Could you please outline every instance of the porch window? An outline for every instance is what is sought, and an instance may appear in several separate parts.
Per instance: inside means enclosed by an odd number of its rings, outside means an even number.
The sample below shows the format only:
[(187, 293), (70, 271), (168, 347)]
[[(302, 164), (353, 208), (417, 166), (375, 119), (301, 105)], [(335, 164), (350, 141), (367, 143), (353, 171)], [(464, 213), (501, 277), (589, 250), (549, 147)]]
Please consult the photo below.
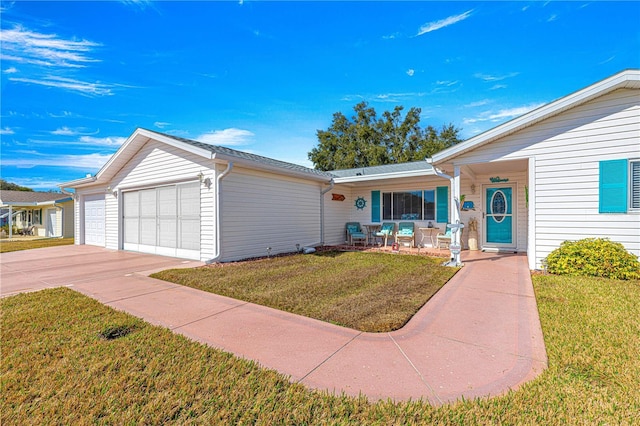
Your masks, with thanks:
[(42, 224), (41, 213), (42, 215), (42, 210), (40, 209), (33, 211), (33, 225), (40, 225)]
[(396, 192), (386, 192), (382, 193), (382, 213), (383, 220), (435, 220), (435, 190), (420, 190), (418, 191)]
[(631, 161), (630, 164), (630, 209), (635, 210), (640, 210), (640, 160), (635, 161)]

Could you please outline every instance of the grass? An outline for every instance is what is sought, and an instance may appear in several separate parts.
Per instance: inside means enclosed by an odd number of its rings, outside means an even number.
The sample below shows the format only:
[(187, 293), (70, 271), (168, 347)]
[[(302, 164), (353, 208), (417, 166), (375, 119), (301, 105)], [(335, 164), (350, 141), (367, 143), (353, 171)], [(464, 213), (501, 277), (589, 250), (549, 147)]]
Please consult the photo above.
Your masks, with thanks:
[[(549, 368), (536, 379), (503, 396), (465, 401), (434, 407), (422, 402), (369, 402), (364, 398), (336, 396), (309, 390), (300, 385), (290, 383), (281, 374), (260, 368), (254, 363), (192, 341), (100, 304), (69, 289), (61, 288), (14, 296), (0, 301), (2, 334), (0, 376), (0, 421), (1, 425), (52, 424), (362, 424), (402, 425), (407, 424), (602, 424), (631, 425), (640, 423), (640, 303), (640, 283), (576, 277), (534, 276), (534, 282), (549, 359)], [(112, 330), (126, 331), (110, 338)]]
[(220, 266), (169, 270), (156, 273), (153, 277), (210, 292), (314, 318), (366, 332), (383, 332), (395, 330), (402, 327), (455, 273), (456, 269), (440, 266), (442, 260), (416, 256), (402, 256), (378, 253), (342, 252), (325, 252), (314, 255), (297, 255), (264, 259)]
[(24, 250), (57, 246), (74, 244), (74, 237), (69, 238), (52, 238), (31, 240), (19, 241), (6, 241), (0, 240), (0, 253), (10, 252)]

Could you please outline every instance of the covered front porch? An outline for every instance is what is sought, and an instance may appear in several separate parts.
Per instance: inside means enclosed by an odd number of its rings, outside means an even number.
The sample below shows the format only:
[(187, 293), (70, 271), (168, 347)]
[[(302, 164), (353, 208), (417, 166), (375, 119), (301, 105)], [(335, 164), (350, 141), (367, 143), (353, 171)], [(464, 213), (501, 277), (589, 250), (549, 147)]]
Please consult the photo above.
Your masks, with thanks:
[[(435, 169), (450, 180), (452, 206), (451, 211), (451, 223), (459, 222), (465, 225), (460, 240), (461, 249), (469, 249), (469, 235), (476, 239), (478, 250), (489, 252), (528, 252), (529, 236), (529, 213), (530, 207), (529, 192), (530, 188), (529, 163), (527, 159), (498, 161), (437, 164)], [(477, 223), (476, 236), (468, 229), (471, 222)]]

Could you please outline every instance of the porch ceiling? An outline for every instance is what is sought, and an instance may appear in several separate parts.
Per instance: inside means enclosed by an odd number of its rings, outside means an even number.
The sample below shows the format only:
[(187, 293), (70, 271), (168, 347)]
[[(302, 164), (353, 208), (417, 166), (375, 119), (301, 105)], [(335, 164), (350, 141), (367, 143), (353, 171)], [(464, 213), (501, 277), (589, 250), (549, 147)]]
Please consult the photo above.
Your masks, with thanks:
[(465, 175), (465, 167), (469, 168), (473, 174), (491, 174), (496, 175), (514, 172), (526, 171), (528, 168), (528, 159), (520, 159), (522, 160), (499, 161), (484, 163), (470, 164), (462, 167), (461, 174)]

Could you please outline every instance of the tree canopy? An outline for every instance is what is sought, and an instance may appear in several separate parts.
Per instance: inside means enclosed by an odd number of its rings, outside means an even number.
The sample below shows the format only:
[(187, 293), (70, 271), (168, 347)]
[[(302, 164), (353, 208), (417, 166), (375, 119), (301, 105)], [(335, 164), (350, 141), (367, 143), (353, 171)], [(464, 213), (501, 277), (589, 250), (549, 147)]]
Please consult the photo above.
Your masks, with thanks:
[(373, 166), (423, 160), (437, 152), (460, 142), (458, 135), (460, 130), (452, 124), (444, 125), (439, 131), (431, 125), (423, 128), (419, 125), (421, 108), (411, 107), (402, 118), (403, 106), (396, 106), (392, 112), (385, 111), (379, 119), (376, 111), (364, 101), (354, 106), (355, 115), (349, 119), (339, 112), (333, 114), (332, 125), (326, 130), (317, 130), (319, 144), (308, 153), (308, 157), (313, 163), (315, 168), (323, 171)]
[(7, 181), (3, 179), (0, 179), (0, 188), (1, 190), (5, 190), (24, 191), (33, 192), (33, 189), (15, 184)]

